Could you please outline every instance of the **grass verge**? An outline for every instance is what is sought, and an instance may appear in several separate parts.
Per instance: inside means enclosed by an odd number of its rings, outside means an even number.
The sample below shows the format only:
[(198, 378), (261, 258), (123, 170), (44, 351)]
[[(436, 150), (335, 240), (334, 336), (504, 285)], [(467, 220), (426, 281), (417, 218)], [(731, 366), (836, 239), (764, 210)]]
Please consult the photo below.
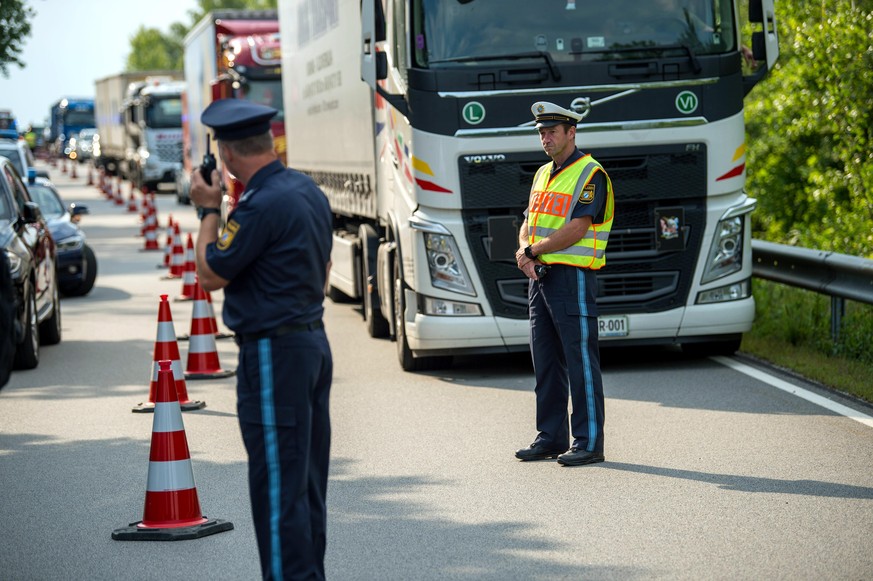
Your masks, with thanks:
[(847, 302), (839, 342), (835, 344), (831, 339), (830, 298), (816, 293), (756, 279), (754, 293), (756, 300), (756, 319), (751, 331), (744, 335), (741, 351), (754, 357), (797, 373), (814, 381), (864, 400), (873, 404), (873, 305)]

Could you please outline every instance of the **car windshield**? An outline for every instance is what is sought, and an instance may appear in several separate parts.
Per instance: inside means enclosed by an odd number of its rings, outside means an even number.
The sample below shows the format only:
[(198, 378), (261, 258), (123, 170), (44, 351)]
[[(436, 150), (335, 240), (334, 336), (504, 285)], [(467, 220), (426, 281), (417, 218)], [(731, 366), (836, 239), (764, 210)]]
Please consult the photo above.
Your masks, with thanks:
[(27, 176), (26, 168), (23, 167), (21, 158), (21, 154), (17, 146), (0, 145), (0, 154), (10, 160), (13, 165), (20, 176)]
[(500, 56), (516, 59), (526, 55), (536, 58), (545, 58), (544, 53), (558, 63), (591, 60), (638, 58), (640, 52), (689, 48), (699, 55), (720, 53), (736, 49), (732, 4), (724, 0), (614, 0), (610, 2), (594, 2), (590, 0), (545, 0), (538, 2), (527, 0), (415, 0), (412, 18), (416, 66), (459, 66), (454, 63), (490, 60)]
[(39, 183), (28, 184), (28, 191), (30, 192), (32, 200), (38, 204), (43, 215), (48, 219), (61, 217), (66, 211), (59, 197), (53, 191), (50, 187)]

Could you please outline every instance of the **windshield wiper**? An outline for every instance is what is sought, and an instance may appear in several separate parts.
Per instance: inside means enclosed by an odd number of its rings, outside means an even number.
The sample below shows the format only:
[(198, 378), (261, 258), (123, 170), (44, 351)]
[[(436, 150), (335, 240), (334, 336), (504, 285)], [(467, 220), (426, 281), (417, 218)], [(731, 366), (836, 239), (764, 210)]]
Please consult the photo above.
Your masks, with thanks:
[(550, 53), (546, 51), (536, 51), (534, 52), (529, 52), (499, 55), (473, 55), (434, 60), (431, 61), (427, 64), (435, 64), (455, 62), (473, 62), (478, 61), (501, 60), (537, 59), (541, 58), (545, 60), (553, 79), (558, 82), (561, 78), (561, 74)]
[(588, 50), (583, 53), (580, 51), (568, 53), (572, 55), (587, 54), (604, 54), (625, 53), (648, 52), (662, 52), (668, 50), (684, 50), (688, 55), (692, 69), (695, 74), (699, 74), (702, 70), (702, 66), (693, 48), (688, 44), (683, 44), (667, 45), (636, 46), (628, 46), (611, 48), (596, 50)]

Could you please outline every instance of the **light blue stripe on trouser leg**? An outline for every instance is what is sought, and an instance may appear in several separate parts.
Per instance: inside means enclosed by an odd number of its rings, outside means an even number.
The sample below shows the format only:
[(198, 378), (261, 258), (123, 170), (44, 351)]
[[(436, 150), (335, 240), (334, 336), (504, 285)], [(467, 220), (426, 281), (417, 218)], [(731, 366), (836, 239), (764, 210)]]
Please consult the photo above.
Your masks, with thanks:
[(278, 449), (278, 438), (274, 402), (274, 392), (271, 341), (270, 337), (258, 340), (261, 393), (261, 409), (268, 483), (269, 505), (269, 517), (271, 566), (273, 578), (277, 580), (283, 579), (280, 531), (281, 495), (280, 463)]
[(588, 420), (588, 443), (586, 451), (593, 452), (597, 439), (597, 421), (594, 397), (593, 380), (590, 355), (588, 345), (590, 337), (588, 319), (589, 313), (586, 298), (585, 272), (581, 269), (576, 269), (578, 294), (577, 298), (579, 302), (582, 315), (580, 319), (581, 345), (584, 375), (584, 386), (585, 390)]

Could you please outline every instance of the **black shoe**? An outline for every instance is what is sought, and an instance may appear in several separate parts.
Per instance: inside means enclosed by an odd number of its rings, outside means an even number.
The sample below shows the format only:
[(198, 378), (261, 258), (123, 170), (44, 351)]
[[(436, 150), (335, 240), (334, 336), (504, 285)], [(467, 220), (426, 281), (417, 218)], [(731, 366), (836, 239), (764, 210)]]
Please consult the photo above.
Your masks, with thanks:
[(603, 462), (605, 459), (602, 452), (588, 452), (579, 448), (573, 447), (565, 453), (560, 454), (557, 458), (559, 464), (567, 466), (576, 466)]
[(533, 443), (527, 448), (519, 449), (515, 454), (516, 458), (523, 461), (543, 460), (556, 458), (566, 450), (562, 449), (550, 449), (539, 443)]

